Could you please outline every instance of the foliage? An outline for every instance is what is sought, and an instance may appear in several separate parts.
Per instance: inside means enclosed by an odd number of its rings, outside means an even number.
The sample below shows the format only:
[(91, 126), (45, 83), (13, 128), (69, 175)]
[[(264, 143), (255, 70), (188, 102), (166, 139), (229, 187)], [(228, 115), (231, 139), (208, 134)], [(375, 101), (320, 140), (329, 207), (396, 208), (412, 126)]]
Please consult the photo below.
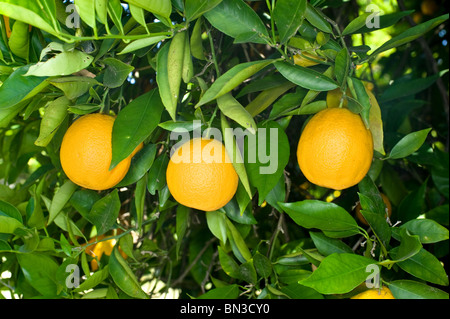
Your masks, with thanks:
[[(26, 298), (153, 298), (161, 295), (185, 298), (348, 298), (363, 290), (366, 278), (373, 279), (376, 269), (381, 269), (381, 283), (388, 286), (396, 298), (448, 298), (448, 208), (448, 51), (446, 31), (448, 16), (436, 10), (433, 15), (419, 14), (421, 1), (407, 1), (406, 9), (371, 0), (388, 12), (378, 17), (366, 10), (368, 1), (290, 0), (257, 1), (229, 0), (124, 0), (74, 0), (81, 23), (67, 1), (0, 0), (0, 275), (0, 291), (4, 296)], [(260, 174), (267, 162), (233, 162), (240, 180), (236, 196), (221, 210), (206, 213), (189, 209), (174, 201), (166, 185), (165, 172), (177, 130), (225, 131), (226, 127), (245, 129), (260, 138), (267, 127), (277, 131), (277, 163), (274, 174)], [(326, 107), (326, 93), (337, 88), (349, 93), (348, 108), (360, 115), (376, 139), (375, 159), (367, 176), (357, 185), (339, 192), (309, 184), (298, 168), (295, 151), (302, 127), (311, 115)], [(97, 192), (77, 187), (63, 173), (59, 159), (59, 148), (66, 129), (78, 116), (94, 112), (117, 114), (112, 137), (113, 153), (112, 168), (144, 141), (144, 148), (135, 156), (127, 176), (113, 189)], [(99, 241), (115, 239), (117, 243), (110, 255), (103, 254), (94, 273), (88, 266), (93, 257), (86, 252), (96, 234), (106, 234)], [(224, 135), (227, 151), (245, 159), (259, 151), (245, 144), (243, 149), (236, 148), (232, 137)], [(303, 53), (305, 59), (317, 57), (313, 67), (295, 65), (293, 57)], [(391, 200), (393, 211), (390, 220), (385, 220), (385, 210), (380, 191)], [(352, 211), (359, 201), (369, 228), (359, 223)], [(370, 88), (380, 104), (374, 103), (365, 87)], [(379, 18), (376, 31), (367, 25)]]

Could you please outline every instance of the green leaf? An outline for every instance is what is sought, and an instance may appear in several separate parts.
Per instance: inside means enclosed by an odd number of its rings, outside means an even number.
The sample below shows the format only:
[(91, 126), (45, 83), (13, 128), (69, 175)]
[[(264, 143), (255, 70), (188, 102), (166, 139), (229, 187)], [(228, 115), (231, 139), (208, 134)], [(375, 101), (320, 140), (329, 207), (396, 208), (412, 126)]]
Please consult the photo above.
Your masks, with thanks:
[(328, 77), (314, 70), (296, 65), (293, 65), (287, 62), (275, 62), (274, 64), (277, 69), (285, 78), (294, 83), (300, 86), (311, 90), (320, 91), (329, 91), (334, 89), (338, 87), (338, 84)]
[(298, 282), (302, 285), (310, 287), (323, 294), (341, 294), (349, 292), (352, 290), (364, 281), (370, 273), (367, 270), (367, 266), (376, 264), (375, 260), (354, 254), (336, 253), (326, 257), (320, 264), (318, 268), (307, 278)]
[(218, 98), (217, 99), (217, 105), (224, 115), (228, 117), (236, 122), (246, 129), (250, 130), (250, 133), (255, 134), (257, 126), (253, 118), (245, 108), (229, 93), (227, 93)]
[(201, 28), (203, 19), (201, 18), (196, 21), (196, 22), (192, 31), (190, 39), (190, 48), (192, 56), (197, 59), (202, 60), (206, 60), (206, 59), (202, 42), (202, 30)]
[(143, 9), (133, 4), (129, 4), (129, 9), (132, 16), (136, 21), (146, 29), (147, 33), (150, 33), (148, 29), (147, 24), (145, 20), (145, 13)]
[(338, 82), (341, 85), (346, 82), (347, 76), (349, 72), (350, 68), (350, 64), (351, 62), (350, 57), (348, 52), (345, 48), (341, 50), (340, 50), (337, 55), (335, 61), (335, 75)]
[(107, 264), (105, 267), (97, 271), (90, 276), (86, 278), (84, 282), (80, 284), (80, 286), (75, 289), (74, 288), (74, 292), (81, 292), (89, 290), (94, 288), (100, 284), (104, 281), (109, 277), (109, 267)]
[(162, 154), (156, 158), (153, 164), (148, 173), (148, 181), (147, 188), (150, 194), (155, 195), (156, 191), (160, 191), (166, 184), (166, 171), (169, 159), (165, 154)]
[[(363, 23), (359, 29), (355, 29), (350, 32), (350, 30), (349, 30), (344, 34), (366, 33), (380, 30), (388, 27), (395, 24), (396, 23), (401, 19), (406, 16), (411, 14), (415, 11), (414, 10), (411, 10), (407, 11), (403, 11), (391, 13), (384, 15), (380, 15), (382, 16), (377, 15), (377, 18), (379, 18), (379, 24), (380, 25), (375, 28), (369, 28), (366, 24), (366, 23)], [(365, 22), (365, 18), (364, 21)]]
[(357, 17), (357, 18), (353, 20), (346, 26), (342, 32), (342, 35), (346, 35), (354, 33), (361, 28), (366, 25), (366, 23), (367, 17), (373, 14), (372, 12), (365, 12)]
[(34, 26), (55, 36), (59, 33), (53, 28), (51, 18), (49, 18), (48, 14), (43, 14), (43, 9), (42, 5), (35, 1), (21, 0), (0, 0), (0, 14), (11, 18), (15, 20), (21, 21), (29, 24)]
[(239, 278), (239, 267), (235, 260), (225, 252), (223, 248), (220, 246), (218, 246), (219, 260), (222, 270), (229, 276), (233, 278)]
[(261, 205), (268, 194), (276, 185), (283, 174), (285, 168), (289, 160), (290, 149), (288, 137), (278, 123), (271, 121), (259, 125), (256, 135), (246, 135), (245, 150), (245, 166), (251, 185), (257, 188), (259, 194), (258, 201), (258, 205)]
[(208, 103), (229, 92), (250, 77), (267, 66), (273, 63), (274, 60), (263, 60), (259, 61), (255, 61), (238, 64), (217, 79), (205, 93), (195, 107), (199, 107), (200, 106)]
[(418, 253), (422, 248), (420, 241), (418, 236), (409, 234), (406, 229), (401, 229), (400, 234), (401, 238), (400, 239), (401, 241), (400, 246), (394, 248), (388, 253), (394, 258), (394, 262), (400, 262), (408, 259), (412, 257)]
[(449, 238), (449, 230), (443, 226), (431, 219), (413, 219), (404, 224), (399, 228), (405, 228), (409, 232), (414, 235), (418, 235), (421, 243), (425, 244), (434, 243), (450, 239)]
[[(449, 283), (447, 275), (440, 261), (432, 254), (423, 248), (421, 248), (417, 253), (407, 259), (397, 263), (397, 265), (405, 271), (414, 276), (420, 279), (439, 285), (448, 286)], [(394, 250), (394, 257), (395, 255), (396, 249), (392, 249)], [(400, 252), (400, 247), (398, 250), (398, 255)]]
[(143, 220), (145, 204), (147, 181), (148, 180), (144, 177), (140, 179), (139, 179), (136, 184), (134, 200), (135, 204), (136, 212), (136, 217), (137, 225), (139, 232), (141, 229)]
[(16, 229), (22, 227), (23, 227), (23, 224), (21, 222), (14, 218), (2, 215), (0, 215), (0, 233), (13, 234)]
[(330, 25), (318, 11), (319, 9), (314, 8), (310, 3), (308, 3), (306, 8), (305, 15), (306, 21), (307, 19), (309, 23), (315, 27), (320, 30), (327, 33), (332, 33), (332, 29)]
[(55, 193), (53, 197), (49, 211), (49, 215), (48, 226), (52, 222), (61, 211), (68, 202), (75, 191), (79, 187), (68, 179)]
[(120, 253), (117, 246), (113, 250), (109, 260), (109, 272), (112, 278), (118, 287), (124, 292), (131, 297), (141, 299), (148, 299), (147, 295), (142, 289), (136, 277)]
[(409, 280), (397, 280), (389, 283), (389, 288), (396, 299), (449, 299), (449, 295), (448, 293), (434, 287), (432, 287), (420, 282)]
[(351, 92), (352, 96), (356, 98), (357, 102), (362, 106), (362, 110), (360, 111), (362, 119), (367, 129), (371, 128), (370, 127), (370, 110), (372, 106), (370, 97), (363, 83), (360, 79), (352, 77), (347, 77), (347, 83)]
[(267, 89), (263, 91), (254, 98), (245, 108), (248, 113), (253, 117), (254, 117), (262, 112), (267, 108), (274, 102), (282, 95), (287, 91), (296, 85), (288, 81), (283, 81), (283, 78), (280, 82), (281, 84), (277, 86)]
[[(171, 92), (169, 80), (168, 65), (168, 57), (170, 46), (170, 41), (159, 50), (157, 55), (156, 80), (158, 84), (158, 87), (162, 102), (171, 117), (173, 121), (176, 121), (176, 111), (178, 100), (174, 98)], [(180, 78), (181, 80), (181, 73)]]
[(449, 15), (445, 14), (427, 21), (423, 23), (413, 27), (409, 28), (405, 31), (386, 42), (373, 52), (370, 54), (369, 58), (373, 58), (380, 53), (393, 48), (400, 46), (416, 39), (423, 35), (448, 19)]
[(23, 275), (27, 281), (33, 288), (37, 290), (40, 295), (46, 297), (53, 297), (57, 295), (57, 287), (55, 275), (59, 266), (54, 259), (47, 255), (40, 253), (29, 253), (25, 254), (16, 254), (17, 259), (22, 270)]
[(314, 232), (310, 231), (309, 233), (311, 238), (313, 241), (315, 246), (322, 255), (326, 256), (330, 255), (334, 253), (353, 253), (352, 249), (339, 239), (332, 238), (326, 237), (323, 233), (319, 232)]
[(420, 92), (425, 90), (435, 83), (437, 79), (438, 79), (447, 73), (448, 69), (440, 72), (431, 76), (424, 78), (418, 78), (410, 80), (402, 81), (396, 81), (386, 89), (380, 97), (380, 101), (384, 102), (406, 97)]
[(56, 133), (60, 125), (62, 124), (68, 113), (67, 111), (70, 101), (64, 96), (63, 96), (54, 100), (47, 105), (44, 115), (41, 122), (40, 128), (39, 135), (35, 142), (35, 145), (45, 147), (49, 144), (53, 137)]
[(17, 56), (22, 58), (28, 61), (29, 57), (30, 42), (29, 31), (29, 25), (20, 21), (16, 21), (13, 26), (11, 35), (8, 41), (9, 49), (10, 47), (11, 52)]
[(97, 231), (97, 235), (101, 235), (105, 233), (111, 229), (116, 222), (118, 217), (121, 205), (117, 188), (110, 193), (96, 202), (93, 206), (89, 214), (86, 216), (89, 221), (96, 226)]
[(204, 16), (214, 27), (227, 35), (235, 39), (235, 43), (248, 42), (260, 43), (265, 44), (266, 42), (265, 38), (268, 38), (268, 32), (262, 21), (253, 9), (247, 5), (243, 0), (223, 0), (222, 2), (211, 10), (205, 13)]
[(286, 286), (281, 287), (281, 292), (293, 299), (324, 299), (324, 296), (319, 293), (313, 289), (308, 287), (306, 287), (295, 282), (296, 283), (291, 283)]
[(293, 220), (297, 224), (308, 229), (315, 228), (327, 231), (337, 232), (344, 231), (350, 231), (355, 234), (358, 233), (358, 226), (354, 218), (343, 208), (333, 203), (330, 203), (317, 200), (305, 200), (300, 202), (288, 203), (278, 203), (281, 207)]
[(136, 148), (140, 144), (150, 135), (157, 126), (160, 120), (164, 108), (157, 89), (153, 89), (135, 99), (120, 111), (114, 123), (112, 134), (112, 157), (110, 169), (113, 168), (124, 159), (128, 157)]
[(208, 227), (212, 234), (216, 237), (224, 244), (227, 242), (227, 229), (226, 218), (224, 214), (218, 211), (209, 211), (211, 212), (206, 212), (206, 219)]
[(197, 299), (237, 299), (239, 295), (239, 287), (236, 283), (231, 285), (212, 289), (204, 294), (198, 297)]
[(432, 128), (422, 130), (410, 133), (403, 137), (392, 149), (388, 157), (392, 159), (397, 159), (406, 157), (410, 155), (419, 149), (425, 141), (428, 135)]
[(148, 11), (166, 18), (169, 19), (170, 16), (172, 12), (172, 5), (170, 0), (126, 0), (126, 2), (142, 8)]
[(255, 268), (253, 264), (253, 260), (249, 260), (239, 265), (239, 278), (244, 281), (254, 285), (256, 285), (257, 281), (257, 274)]
[(95, 30), (96, 28), (96, 24), (95, 5), (95, 1), (87, 0), (74, 0), (74, 5), (75, 3), (76, 10), (80, 17), (87, 25)]
[(120, 0), (108, 0), (107, 6), (107, 10), (108, 14), (116, 27), (120, 32), (120, 34), (124, 34), (124, 29), (121, 20), (123, 9)]
[(104, 86), (111, 88), (115, 88), (121, 86), (127, 78), (130, 72), (134, 70), (134, 67), (119, 60), (112, 58), (105, 58), (102, 62), (107, 65), (104, 76), (103, 80)]
[(154, 161), (156, 154), (156, 144), (147, 144), (134, 156), (131, 162), (130, 168), (125, 176), (120, 183), (115, 186), (118, 187), (127, 186), (135, 183), (143, 177), (151, 167)]
[(170, 94), (172, 103), (171, 108), (167, 108), (171, 116), (174, 121), (176, 120), (176, 108), (179, 101), (181, 101), (180, 94), (180, 87), (182, 78), (184, 57), (186, 41), (186, 37), (187, 31), (177, 33), (170, 42), (169, 49), (167, 55), (167, 80), (169, 87)]
[(95, 85), (102, 85), (98, 81), (94, 79), (89, 77), (77, 76), (69, 76), (65, 77), (56, 78), (49, 80), (49, 83), (63, 91), (66, 97), (70, 100), (74, 100), (79, 97), (86, 93), (89, 89)]
[(25, 76), (49, 76), (70, 75), (86, 68), (90, 65), (93, 60), (92, 56), (78, 50), (72, 51), (67, 51), (56, 54), (55, 56), (44, 62), (39, 62), (31, 66)]
[(183, 238), (184, 238), (188, 226), (190, 214), (190, 208), (184, 206), (180, 204), (177, 206), (176, 213), (176, 231), (177, 237), (176, 252), (177, 258), (179, 258), (179, 254)]
[(223, 0), (186, 0), (185, 5), (185, 16), (187, 21), (193, 21), (205, 13), (209, 11), (218, 5)]
[(227, 238), (229, 238), (231, 244), (235, 255), (242, 263), (244, 263), (252, 258), (252, 256), (247, 245), (242, 237), (242, 236), (231, 221), (227, 218), (225, 219), (227, 226)]
[(269, 259), (265, 256), (258, 252), (257, 251), (253, 257), (253, 263), (257, 273), (264, 278), (269, 278), (272, 272), (272, 264)]
[(280, 0), (276, 2), (275, 10), (274, 8), (273, 13), (273, 18), (275, 21), (280, 38), (280, 43), (283, 44), (287, 42), (290, 38), (296, 34), (303, 21), (307, 5), (307, 0)]
[(15, 219), (21, 223), (23, 223), (23, 221), (22, 216), (20, 212), (16, 207), (9, 203), (0, 199), (0, 217), (2, 216), (6, 217), (10, 217), (14, 219)]
[[(22, 76), (27, 73), (30, 67), (29, 65), (28, 65), (17, 68), (12, 74), (10, 74), (0, 87), (0, 111), (6, 109), (10, 108), (17, 105), (21, 101), (32, 97), (41, 90), (44, 88), (42, 87), (48, 83), (44, 81), (47, 77)], [(2, 113), (0, 113), (0, 122), (2, 119)]]

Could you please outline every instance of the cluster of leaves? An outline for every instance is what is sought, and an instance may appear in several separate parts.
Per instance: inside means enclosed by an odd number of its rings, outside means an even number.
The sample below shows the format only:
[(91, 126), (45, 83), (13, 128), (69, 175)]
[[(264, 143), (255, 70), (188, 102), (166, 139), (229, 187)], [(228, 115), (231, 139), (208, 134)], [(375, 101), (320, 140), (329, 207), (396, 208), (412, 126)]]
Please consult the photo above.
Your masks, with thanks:
[[(39, 296), (66, 298), (146, 298), (170, 291), (182, 297), (219, 298), (346, 298), (356, 293), (369, 275), (369, 265), (381, 270), (381, 281), (390, 287), (396, 298), (447, 298), (448, 277), (440, 261), (448, 255), (448, 153), (433, 142), (428, 124), (399, 129), (409, 111), (424, 105), (407, 100), (433, 84), (445, 72), (381, 87), (380, 106), (372, 102), (364, 86), (368, 79), (358, 69), (376, 63), (387, 51), (410, 43), (446, 22), (449, 14), (432, 18), (395, 35), (378, 48), (351, 45), (351, 36), (373, 32), (365, 25), (370, 14), (363, 14), (341, 26), (324, 13), (331, 4), (344, 8), (342, 1), (279, 0), (275, 1), (212, 0), (142, 0), (74, 0), (81, 24), (74, 28), (78, 16), (65, 9), (72, 3), (55, 0), (0, 0), (0, 82), (0, 205), (0, 275), (8, 271), (9, 277), (1, 278), (0, 289), (24, 298)], [(261, 174), (267, 162), (233, 162), (240, 179), (237, 195), (223, 208), (214, 212), (196, 212), (173, 201), (164, 179), (173, 140), (169, 136), (182, 128), (189, 131), (216, 128), (223, 131), (229, 127), (245, 129), (259, 141), (266, 127), (277, 130), (276, 139), (267, 134), (265, 151), (277, 144), (277, 165), (273, 174)], [(375, 158), (369, 174), (356, 187), (338, 193), (309, 184), (300, 173), (292, 151), (307, 117), (327, 107), (325, 93), (338, 88), (343, 92), (349, 91), (348, 107), (360, 116), (375, 138)], [(64, 133), (75, 117), (94, 112), (109, 112), (117, 115), (112, 138), (113, 149), (112, 168), (144, 141), (145, 147), (135, 156), (127, 176), (112, 191), (96, 192), (80, 188), (67, 179), (61, 168), (58, 152)], [(93, 258), (85, 250), (94, 235), (106, 235), (98, 240), (118, 239), (111, 256), (102, 255), (99, 270), (92, 272), (88, 262)], [(232, 136), (224, 134), (226, 148), (235, 159), (261, 153), (247, 142), (241, 151)], [(400, 11), (378, 17), (381, 30), (397, 23), (412, 11)], [(293, 55), (313, 53), (320, 63), (311, 69), (293, 64)], [(380, 189), (391, 199), (395, 210), (390, 220), (386, 220)], [(351, 214), (357, 200), (370, 227), (366, 229)], [(84, 273), (79, 288), (67, 283), (82, 272), (69, 273), (76, 264)]]

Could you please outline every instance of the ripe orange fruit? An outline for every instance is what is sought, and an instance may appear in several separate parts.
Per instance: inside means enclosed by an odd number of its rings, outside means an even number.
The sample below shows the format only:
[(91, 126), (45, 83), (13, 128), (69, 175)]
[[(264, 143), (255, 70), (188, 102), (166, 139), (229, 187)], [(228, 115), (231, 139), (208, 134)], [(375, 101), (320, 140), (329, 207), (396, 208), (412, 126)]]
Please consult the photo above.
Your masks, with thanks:
[(363, 292), (352, 297), (350, 298), (353, 299), (395, 299), (388, 287), (384, 286), (380, 289), (370, 289)]
[[(89, 243), (99, 242), (95, 244), (87, 247), (85, 250), (86, 253), (94, 258), (91, 262), (91, 271), (95, 271), (99, 268), (97, 260), (100, 260), (103, 254), (110, 256), (117, 242), (116, 239), (112, 239), (104, 241), (100, 241), (105, 238), (105, 235), (101, 235), (93, 238), (89, 240)], [(119, 251), (124, 259), (128, 257), (119, 247)]]
[(304, 67), (308, 67), (313, 66), (319, 64), (319, 63), (309, 59), (306, 57), (310, 57), (310, 58), (315, 60), (319, 60), (323, 61), (324, 59), (316, 55), (306, 52), (302, 52), (302, 54), (298, 54), (294, 55), (294, 64)]
[[(392, 207), (390, 202), (388, 198), (385, 194), (381, 193), (380, 194), (386, 206), (386, 213), (385, 217), (390, 217), (392, 213)], [(355, 209), (355, 214), (359, 221), (365, 225), (368, 226), (368, 224), (367, 222), (361, 213), (361, 206), (359, 202)]]
[(432, 16), (438, 10), (438, 6), (435, 0), (423, 0), (421, 4), (421, 10), (424, 15)]
[(217, 210), (226, 205), (232, 198), (237, 190), (238, 182), (238, 176), (234, 168), (223, 144), (218, 141), (213, 139), (195, 138), (181, 145), (172, 155), (167, 168), (166, 175), (167, 184), (170, 192), (177, 202), (185, 206), (204, 211), (212, 211)]
[(122, 161), (113, 169), (109, 170), (112, 157), (112, 131), (115, 117), (99, 113), (83, 115), (71, 125), (65, 134), (61, 145), (60, 154), (61, 164), (64, 171), (70, 180), (76, 184), (85, 188), (96, 190), (104, 190), (113, 187), (122, 180), (128, 171), (131, 162), (132, 154)]
[(316, 185), (336, 190), (341, 190), (352, 186), (360, 182), (368, 171), (371, 165), (373, 156), (373, 142), (371, 132), (365, 126), (360, 116), (344, 108), (327, 108), (314, 115), (306, 125), (300, 137), (297, 152), (297, 157), (300, 168), (303, 173), (308, 180)]

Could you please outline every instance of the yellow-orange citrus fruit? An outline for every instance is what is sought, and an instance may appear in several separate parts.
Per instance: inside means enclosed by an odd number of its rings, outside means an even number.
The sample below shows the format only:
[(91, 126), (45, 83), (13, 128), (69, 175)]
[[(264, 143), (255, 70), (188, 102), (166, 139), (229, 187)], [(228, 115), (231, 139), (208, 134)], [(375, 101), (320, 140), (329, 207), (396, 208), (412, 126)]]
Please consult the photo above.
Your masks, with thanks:
[[(89, 240), (89, 243), (97, 242), (96, 244), (86, 247), (85, 252), (94, 258), (91, 262), (91, 271), (95, 271), (99, 268), (97, 260), (100, 260), (103, 254), (110, 256), (117, 242), (116, 239), (112, 239), (104, 241), (100, 241), (105, 238), (105, 235), (101, 235), (93, 238)], [(124, 259), (128, 257), (119, 247), (119, 251)]]
[(111, 170), (109, 170), (112, 157), (112, 131), (115, 117), (103, 114), (96, 113), (82, 116), (71, 125), (65, 134), (61, 145), (60, 154), (61, 164), (64, 171), (70, 180), (76, 184), (85, 188), (96, 190), (104, 190), (113, 187), (122, 180), (128, 171), (130, 166), (132, 155), (127, 157)]
[[(380, 194), (386, 206), (386, 216), (384, 217), (391, 217), (392, 211), (392, 207), (390, 202), (388, 198), (385, 194), (381, 193)], [(359, 221), (365, 225), (368, 226), (368, 224), (367, 222), (361, 213), (361, 206), (359, 202), (358, 204), (355, 208), (355, 214)]]
[(319, 112), (312, 117), (306, 125), (300, 137), (297, 150), (297, 157), (300, 168), (305, 176), (311, 183), (324, 187), (336, 190), (341, 190), (352, 186), (360, 182), (366, 174), (371, 166), (373, 155), (373, 142), (371, 132), (365, 126), (360, 116), (344, 108), (328, 108)]
[(435, 0), (423, 0), (421, 4), (421, 10), (424, 15), (432, 16), (438, 10), (438, 6)]
[(185, 206), (204, 211), (212, 211), (217, 210), (226, 205), (232, 198), (237, 190), (238, 182), (238, 176), (234, 168), (223, 144), (215, 139), (194, 138), (180, 146), (172, 155), (167, 168), (166, 175), (167, 184), (170, 192), (177, 202)]
[[(310, 60), (312, 59), (317, 60), (323, 61), (324, 59), (316, 55), (306, 52), (302, 52), (302, 54), (298, 54), (294, 55), (294, 64), (304, 67), (308, 67), (313, 66), (319, 64), (319, 63), (312, 60)], [(307, 59), (309, 58), (307, 57), (311, 58), (311, 59)]]
[(353, 299), (395, 299), (388, 287), (384, 286), (380, 289), (370, 289), (363, 292), (352, 297), (350, 298)]

